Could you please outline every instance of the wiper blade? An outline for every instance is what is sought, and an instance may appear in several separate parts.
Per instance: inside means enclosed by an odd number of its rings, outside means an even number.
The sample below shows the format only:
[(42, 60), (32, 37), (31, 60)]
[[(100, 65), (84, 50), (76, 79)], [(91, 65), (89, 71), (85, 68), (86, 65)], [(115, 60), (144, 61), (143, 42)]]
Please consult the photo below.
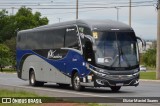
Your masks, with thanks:
[(115, 63), (119, 56), (118, 54), (110, 66), (112, 67)]
[(120, 47), (119, 46), (120, 53), (120, 57), (121, 55), (120, 60), (121, 62), (121, 56), (123, 60), (123, 57), (125, 61), (130, 68), (131, 66), (127, 58), (123, 52), (122, 48)]

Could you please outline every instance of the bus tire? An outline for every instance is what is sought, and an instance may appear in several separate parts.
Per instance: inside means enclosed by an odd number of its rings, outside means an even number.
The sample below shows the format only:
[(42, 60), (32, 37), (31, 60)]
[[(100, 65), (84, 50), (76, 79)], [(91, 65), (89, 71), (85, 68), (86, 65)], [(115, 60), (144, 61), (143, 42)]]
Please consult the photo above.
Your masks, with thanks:
[(36, 79), (34, 71), (32, 70), (29, 75), (29, 84), (32, 86), (43, 86), (44, 84), (44, 82), (42, 82), (36, 81)]
[(121, 86), (112, 86), (110, 87), (113, 92), (118, 92), (120, 90)]
[(74, 90), (80, 91), (84, 89), (85, 87), (80, 85), (80, 79), (77, 72), (73, 75), (72, 80), (72, 86)]

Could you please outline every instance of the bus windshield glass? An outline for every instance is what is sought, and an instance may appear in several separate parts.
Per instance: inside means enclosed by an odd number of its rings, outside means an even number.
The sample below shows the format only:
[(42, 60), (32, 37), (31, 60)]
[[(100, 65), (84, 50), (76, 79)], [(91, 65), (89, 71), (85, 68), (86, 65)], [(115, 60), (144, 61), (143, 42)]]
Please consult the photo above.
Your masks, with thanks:
[(134, 32), (93, 32), (93, 36), (95, 40), (95, 46), (96, 48), (95, 53), (96, 63), (100, 65), (111, 67), (129, 67), (137, 65), (139, 60), (138, 59), (137, 47), (136, 38), (134, 34)]

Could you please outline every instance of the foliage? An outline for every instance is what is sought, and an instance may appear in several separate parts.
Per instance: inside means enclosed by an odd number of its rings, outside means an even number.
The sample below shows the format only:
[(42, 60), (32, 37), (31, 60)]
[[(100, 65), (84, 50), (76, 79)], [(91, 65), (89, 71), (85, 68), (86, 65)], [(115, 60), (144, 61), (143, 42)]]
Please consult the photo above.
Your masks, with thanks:
[(7, 40), (11, 39), (12, 37), (16, 37), (17, 33), (17, 31), (22, 30), (33, 28), (39, 26), (48, 24), (48, 19), (46, 17), (42, 17), (41, 19), (41, 13), (39, 12), (32, 13), (32, 9), (23, 7), (21, 8), (20, 8), (16, 14), (16, 15), (9, 16), (7, 11), (4, 10), (0, 11), (0, 43), (2, 43)]
[(15, 70), (11, 67), (7, 68), (5, 68), (4, 67), (3, 72), (10, 73), (15, 73), (17, 71)]
[(16, 43), (16, 39), (17, 38), (13, 37), (9, 40), (7, 40), (3, 43), (10, 48), (10, 52), (11, 56), (10, 57), (11, 61), (10, 61), (12, 66), (15, 66), (16, 64), (15, 65), (16, 61), (16, 46), (15, 48)]
[(156, 48), (152, 48), (154, 49), (150, 49), (146, 51), (147, 52), (143, 54), (142, 57), (142, 63), (146, 65), (147, 66), (152, 67), (156, 67)]
[(39, 26), (48, 24), (48, 19), (45, 17), (41, 18), (41, 13), (39, 12), (35, 12), (35, 14), (32, 13), (32, 9), (23, 7), (22, 8), (21, 7), (15, 16), (16, 23), (15, 23), (17, 27), (18, 30), (21, 30), (33, 28)]
[(7, 45), (9, 48), (11, 53), (9, 54), (11, 54), (10, 58), (12, 59), (9, 59), (14, 61), (11, 61), (12, 65), (15, 65), (16, 51), (16, 36), (18, 31), (32, 28), (37, 27), (39, 26), (48, 24), (48, 19), (45, 17), (41, 17), (41, 13), (39, 12), (32, 13), (32, 9), (29, 8), (21, 7), (15, 15), (8, 15), (8, 12), (5, 10), (0, 11), (0, 43), (3, 44)]
[(10, 61), (10, 59), (9, 48), (3, 44), (0, 44), (0, 67), (2, 72), (3, 70), (2, 71), (3, 66), (9, 65)]

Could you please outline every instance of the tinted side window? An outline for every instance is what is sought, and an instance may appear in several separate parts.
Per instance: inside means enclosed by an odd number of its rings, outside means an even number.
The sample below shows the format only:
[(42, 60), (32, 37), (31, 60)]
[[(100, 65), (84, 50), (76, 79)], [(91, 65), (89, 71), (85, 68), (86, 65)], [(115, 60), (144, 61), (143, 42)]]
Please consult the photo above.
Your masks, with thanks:
[(45, 38), (43, 42), (45, 44), (43, 48), (46, 49), (56, 49), (64, 47), (64, 39), (65, 29), (55, 29), (47, 31), (46, 30), (46, 34), (42, 35), (46, 37)]
[(54, 31), (54, 36), (53, 34), (54, 38), (54, 48), (60, 48), (64, 47), (64, 41), (65, 29), (59, 29)]
[(26, 48), (26, 46), (27, 34), (25, 32), (22, 36), (21, 34), (20, 47), (21, 48), (23, 48), (21, 49)]
[(79, 49), (79, 42), (77, 34), (77, 28), (75, 27), (70, 27), (66, 29), (65, 42), (65, 47), (74, 48)]
[(22, 48), (21, 45), (21, 39), (22, 41), (21, 37), (22, 38), (20, 34), (18, 34), (17, 37), (17, 43), (16, 47), (18, 48)]
[(64, 47), (64, 39), (65, 29), (53, 29), (51, 30), (46, 30), (38, 32), (36, 33), (38, 34), (34, 34), (35, 38), (34, 40), (37, 42), (36, 47), (33, 49), (56, 49)]
[(20, 47), (23, 49), (56, 49), (64, 47), (64, 41), (65, 29), (54, 29), (50, 30), (46, 30), (33, 32), (25, 33), (21, 36), (22, 38), (22, 40), (20, 42)]

